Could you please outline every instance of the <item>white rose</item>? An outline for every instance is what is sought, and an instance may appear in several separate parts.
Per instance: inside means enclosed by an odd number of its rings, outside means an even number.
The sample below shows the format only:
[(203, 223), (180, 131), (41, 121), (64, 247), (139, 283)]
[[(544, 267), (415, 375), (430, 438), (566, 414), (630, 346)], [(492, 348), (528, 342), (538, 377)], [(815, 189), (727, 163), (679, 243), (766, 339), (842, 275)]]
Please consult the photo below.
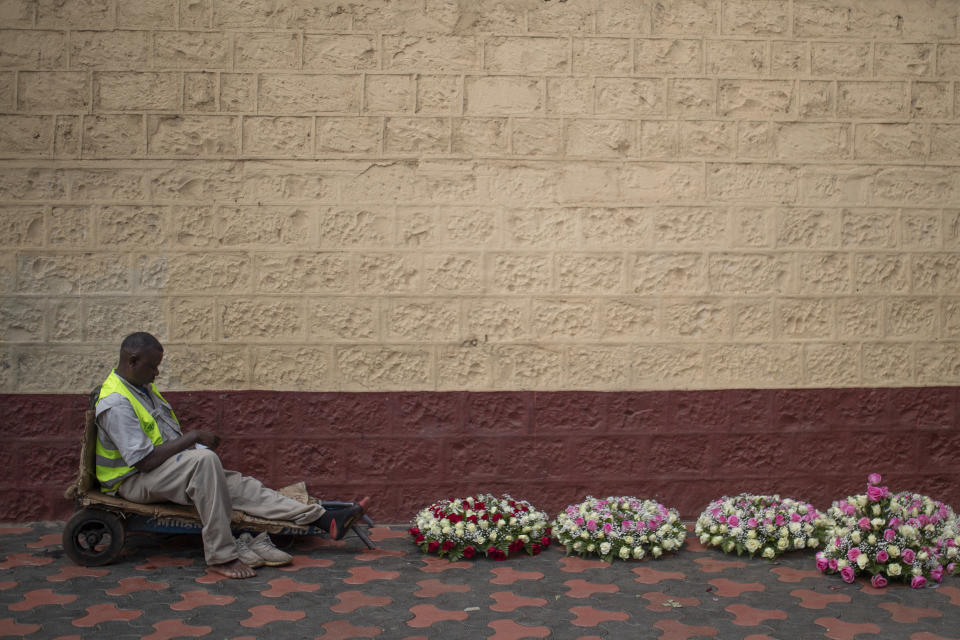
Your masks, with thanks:
[(489, 521), (483, 520), (481, 520), (479, 525), (481, 529), (485, 530), (489, 528)]
[(788, 526), (789, 531), (794, 534), (798, 533), (800, 531), (801, 525), (799, 522), (791, 522)]
[(870, 534), (867, 539), (868, 544), (873, 545), (875, 545), (877, 541), (876, 536), (872, 534)]
[(507, 525), (505, 521), (501, 519), (496, 524), (496, 525), (498, 528), (502, 528)]
[(634, 542), (634, 537), (629, 535), (625, 537), (624, 536), (623, 540), (625, 544), (632, 546)]
[(651, 551), (655, 558), (656, 557), (660, 557), (662, 554), (662, 548), (659, 546), (654, 546)]
[(802, 537), (794, 539), (794, 548), (797, 549), (802, 549), (806, 547), (806, 540)]
[(511, 525), (515, 525), (517, 524), (517, 520), (515, 517), (511, 517), (509, 520), (509, 524)]
[(746, 541), (745, 544), (746, 549), (751, 553), (755, 552), (760, 548), (761, 544), (758, 540), (751, 538)]
[(809, 538), (807, 541), (807, 547), (811, 548), (815, 548), (820, 545), (819, 544), (819, 540), (815, 538)]
[(477, 528), (476, 524), (472, 523), (467, 524), (466, 528), (470, 533), (474, 532), (478, 529)]
[(860, 544), (861, 538), (860, 534), (858, 531), (854, 531), (850, 536), (852, 541), (856, 544)]
[(488, 535), (489, 540), (492, 542), (496, 541), (497, 537), (497, 533), (495, 530), (490, 532)]
[(605, 556), (610, 553), (611, 548), (611, 544), (608, 542), (602, 542), (599, 547), (601, 555)]
[(591, 543), (587, 545), (586, 549), (588, 552), (592, 552), (596, 549), (596, 545), (592, 543)]
[(721, 536), (713, 536), (710, 541), (711, 546), (718, 546), (722, 543), (723, 539)]
[[(707, 545), (710, 539), (710, 535), (707, 533), (703, 533), (699, 538), (700, 543), (704, 545)], [(628, 544), (632, 544), (632, 541)]]
[(769, 559), (773, 559), (775, 556), (775, 550), (770, 547), (765, 547), (762, 553), (762, 557)]
[(892, 563), (887, 566), (887, 571), (888, 575), (895, 577), (901, 575), (901, 568), (900, 564), (896, 563)]
[(629, 558), (631, 551), (628, 546), (622, 546), (619, 550), (618, 555), (620, 558), (625, 560)]
[(635, 559), (642, 559), (646, 553), (642, 547), (638, 546), (634, 548), (632, 554)]
[(868, 554), (862, 553), (857, 557), (856, 562), (858, 566), (861, 570), (865, 569), (869, 561)]

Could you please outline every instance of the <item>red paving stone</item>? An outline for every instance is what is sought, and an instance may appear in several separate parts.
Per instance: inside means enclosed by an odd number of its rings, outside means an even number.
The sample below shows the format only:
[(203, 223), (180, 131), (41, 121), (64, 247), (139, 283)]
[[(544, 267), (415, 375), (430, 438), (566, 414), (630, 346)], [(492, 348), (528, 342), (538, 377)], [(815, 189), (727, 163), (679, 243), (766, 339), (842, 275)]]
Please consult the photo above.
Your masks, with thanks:
[(952, 605), (960, 606), (960, 589), (950, 586), (945, 586), (941, 585), (937, 590), (938, 593), (947, 597)]
[(425, 556), (420, 559), (424, 564), (420, 571), (428, 573), (438, 573), (449, 570), (461, 569), (468, 570), (472, 567), (472, 563), (464, 561), (459, 561), (451, 562), (445, 558), (430, 556)]
[(214, 584), (229, 579), (228, 577), (218, 572), (207, 569), (205, 574), (195, 579), (195, 582), (202, 584)]
[(771, 619), (787, 619), (788, 614), (781, 610), (772, 610), (760, 609), (741, 604), (735, 604), (725, 607), (725, 611), (734, 614), (735, 618), (730, 622), (740, 626), (755, 626), (761, 624), (764, 620)]
[(103, 622), (110, 621), (128, 621), (138, 618), (143, 615), (143, 611), (127, 610), (118, 609), (114, 604), (98, 604), (86, 608), (87, 615), (72, 621), (73, 626), (82, 627), (93, 627)]
[(539, 626), (534, 627), (521, 625), (509, 619), (493, 620), (487, 626), (494, 629), (495, 633), (487, 638), (490, 640), (519, 640), (527, 638), (546, 638), (552, 633), (547, 627)]
[(641, 584), (656, 584), (665, 580), (682, 580), (686, 578), (685, 574), (681, 572), (667, 572), (661, 571), (648, 567), (638, 567), (631, 570), (638, 576), (635, 581)]
[(496, 576), (490, 580), (490, 583), (500, 585), (508, 585), (513, 584), (519, 580), (540, 580), (544, 577), (543, 573), (535, 571), (518, 571), (510, 567), (499, 567), (490, 571)]
[(281, 571), (288, 572), (294, 572), (306, 568), (327, 568), (334, 565), (334, 561), (323, 558), (318, 558), (300, 554), (293, 555), (293, 560), (290, 564), (280, 568)]
[(578, 573), (592, 569), (606, 569), (610, 568), (611, 564), (601, 560), (591, 560), (578, 557), (565, 557), (560, 560), (561, 566), (560, 570), (569, 573)]
[(30, 624), (19, 624), (12, 618), (0, 618), (0, 637), (15, 636), (26, 636), (36, 632), (41, 628), (40, 625)]
[(900, 623), (916, 623), (925, 618), (938, 618), (943, 616), (942, 612), (935, 609), (911, 607), (891, 602), (886, 602), (878, 605), (878, 607), (887, 610), (891, 615), (893, 620)]
[(629, 615), (622, 611), (607, 611), (601, 610), (588, 606), (578, 606), (570, 608), (570, 612), (577, 616), (570, 622), (574, 625), (584, 627), (593, 627), (603, 622), (610, 621), (625, 621), (629, 619)]
[(883, 630), (878, 625), (870, 623), (851, 623), (835, 618), (820, 617), (813, 622), (818, 625), (826, 629), (825, 637), (835, 640), (853, 640), (857, 634), (879, 634)]
[(545, 599), (537, 597), (525, 597), (517, 595), (511, 592), (502, 591), (492, 593), (491, 597), (495, 600), (495, 604), (488, 606), (491, 610), (499, 612), (510, 612), (522, 607), (543, 607), (548, 603)]
[(106, 569), (98, 569), (87, 567), (83, 567), (70, 564), (65, 566), (57, 573), (46, 577), (47, 582), (65, 582), (75, 578), (86, 577), (103, 577), (111, 573)]
[(823, 609), (827, 606), (834, 603), (844, 603), (852, 601), (850, 597), (840, 593), (830, 594), (822, 593), (807, 589), (799, 589), (790, 592), (790, 595), (800, 599), (798, 606), (808, 609)]
[(59, 594), (55, 593), (50, 589), (40, 589), (25, 593), (23, 600), (9, 605), (8, 609), (12, 611), (28, 611), (39, 606), (48, 605), (60, 605), (73, 602), (78, 599), (78, 595), (68, 594)]
[(402, 557), (408, 554), (399, 550), (378, 549), (380, 548), (372, 550), (368, 549), (353, 557), (357, 561), (368, 562), (387, 557)]
[(699, 553), (702, 552), (708, 552), (709, 548), (703, 545), (697, 536), (688, 536), (685, 541), (682, 551), (687, 551)]
[(383, 607), (391, 603), (392, 599), (386, 596), (380, 597), (368, 595), (361, 591), (351, 590), (337, 594), (338, 603), (329, 608), (336, 613), (351, 613), (363, 607)]
[(431, 604), (423, 604), (410, 607), (410, 612), (414, 614), (414, 618), (406, 622), (409, 627), (420, 628), (426, 628), (438, 622), (447, 620), (456, 621), (462, 621), (468, 619), (468, 614), (463, 611), (453, 611), (440, 609)]
[(204, 590), (191, 590), (181, 594), (181, 600), (170, 605), (171, 609), (177, 611), (186, 611), (205, 606), (225, 606), (233, 603), (237, 599), (233, 596), (227, 595), (216, 595)]
[(910, 635), (910, 640), (960, 640), (960, 636), (950, 636), (950, 637), (938, 635), (928, 632), (918, 632)]
[(118, 586), (106, 591), (107, 594), (112, 596), (127, 595), (141, 591), (158, 590), (162, 590), (170, 587), (169, 583), (163, 582), (154, 582), (142, 577), (131, 577), (118, 580)]
[(251, 614), (249, 618), (240, 621), (240, 624), (245, 627), (261, 627), (276, 621), (296, 621), (306, 617), (306, 613), (300, 610), (292, 611), (281, 610), (272, 605), (259, 605), (247, 609)]
[(182, 620), (170, 619), (156, 622), (152, 625), (156, 632), (142, 637), (141, 640), (170, 640), (174, 638), (187, 637), (201, 637), (207, 635), (213, 631), (212, 627), (206, 626), (194, 626), (185, 624)]
[(732, 561), (720, 560), (708, 557), (709, 558), (698, 558), (694, 560), (699, 566), (700, 570), (706, 573), (718, 573), (728, 569), (737, 568), (742, 568), (748, 566), (743, 561)]
[(57, 636), (59, 637), (52, 639), (55, 640), (83, 640), (83, 637), (80, 635), (69, 635), (65, 636)]
[(599, 584), (593, 583), (580, 579), (568, 580), (563, 583), (568, 589), (566, 597), (582, 599), (591, 597), (594, 593), (618, 593), (619, 587), (613, 584)]
[(263, 597), (277, 598), (282, 597), (290, 593), (305, 592), (314, 592), (320, 590), (322, 585), (316, 584), (303, 583), (287, 578), (280, 578), (268, 581), (270, 587), (261, 592)]
[(41, 536), (39, 539), (27, 544), (27, 548), (36, 549), (43, 549), (58, 546), (62, 544), (62, 534), (54, 533), (56, 534), (49, 534)]
[(375, 626), (356, 626), (347, 621), (332, 621), (323, 624), (324, 634), (318, 637), (327, 640), (346, 640), (356, 638), (373, 638), (379, 636), (382, 632), (382, 628)]
[(743, 640), (778, 640), (766, 634), (753, 634), (744, 637)]
[(16, 567), (29, 566), (44, 566), (54, 562), (53, 558), (44, 557), (26, 553), (8, 555), (4, 561), (0, 563), (0, 569), (8, 569)]
[(11, 589), (19, 585), (19, 583), (17, 582), (0, 582), (0, 591)]
[(401, 573), (394, 571), (381, 571), (368, 567), (354, 567), (349, 569), (350, 576), (342, 581), (346, 584), (365, 584), (372, 581), (379, 580), (393, 580), (399, 577)]
[(411, 536), (407, 531), (399, 529), (395, 530), (385, 527), (373, 527), (368, 530), (368, 535), (372, 541), (379, 542), (391, 539), (402, 538), (407, 538)]
[(193, 564), (195, 560), (188, 558), (180, 558), (163, 555), (149, 556), (145, 563), (135, 567), (137, 570), (148, 571), (166, 567), (185, 567)]
[(660, 592), (648, 592), (639, 595), (650, 603), (646, 607), (648, 610), (661, 612), (677, 606), (682, 607), (695, 607), (701, 604), (700, 600), (696, 598), (687, 598), (670, 595)]
[(742, 593), (755, 591), (760, 592), (765, 591), (765, 585), (758, 583), (740, 583), (724, 578), (717, 578), (707, 582), (714, 587), (713, 593), (722, 597), (739, 597)]
[(468, 585), (448, 584), (436, 579), (420, 580), (416, 583), (420, 588), (418, 591), (414, 592), (414, 596), (422, 598), (432, 598), (445, 593), (465, 593), (470, 591), (471, 587)]
[(795, 583), (810, 578), (819, 578), (823, 576), (818, 570), (798, 570), (786, 567), (771, 568), (771, 572), (777, 575), (780, 582)]
[(659, 640), (685, 640), (696, 637), (708, 637), (717, 636), (718, 630), (712, 627), (687, 625), (675, 620), (667, 619), (655, 622), (653, 626), (662, 630), (664, 632), (659, 636)]

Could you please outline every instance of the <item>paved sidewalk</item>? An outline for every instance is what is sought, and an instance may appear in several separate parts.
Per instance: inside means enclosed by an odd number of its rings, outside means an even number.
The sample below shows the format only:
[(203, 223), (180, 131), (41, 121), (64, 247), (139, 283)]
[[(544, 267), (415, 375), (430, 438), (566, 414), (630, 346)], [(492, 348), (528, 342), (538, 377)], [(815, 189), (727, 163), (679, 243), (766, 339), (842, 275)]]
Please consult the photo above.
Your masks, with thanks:
[(660, 638), (666, 640), (706, 637), (748, 639), (877, 638), (924, 640), (960, 637), (960, 579), (948, 577), (941, 587), (916, 591), (899, 586), (876, 591), (862, 580), (853, 585), (817, 573), (810, 554), (788, 556), (775, 563), (731, 557), (701, 547), (693, 537), (680, 553), (654, 561), (605, 563), (565, 557), (556, 546), (537, 557), (523, 556), (496, 563), (483, 558), (453, 563), (421, 554), (401, 527), (372, 529), (380, 548), (369, 552), (356, 537), (338, 543), (311, 537), (294, 545), (295, 563), (285, 568), (259, 568), (257, 578), (234, 582), (206, 572), (197, 536), (130, 535), (120, 562), (103, 568), (80, 568), (64, 556), (60, 543), (61, 523), (0, 526), (0, 637), (53, 638), (270, 638)]

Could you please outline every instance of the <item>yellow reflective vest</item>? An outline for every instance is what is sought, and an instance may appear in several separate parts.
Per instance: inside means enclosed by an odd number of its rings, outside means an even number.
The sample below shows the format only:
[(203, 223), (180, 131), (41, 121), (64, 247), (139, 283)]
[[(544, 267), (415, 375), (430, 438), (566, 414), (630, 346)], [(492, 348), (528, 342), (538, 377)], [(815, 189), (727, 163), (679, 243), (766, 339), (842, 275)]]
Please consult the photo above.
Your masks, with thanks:
[[(95, 459), (96, 476), (102, 492), (114, 492), (123, 480), (136, 472), (136, 468), (126, 465), (119, 450), (107, 448), (100, 439), (98, 430)], [(130, 390), (113, 369), (101, 387), (98, 401), (114, 393), (118, 393), (129, 401), (139, 421), (140, 427), (156, 447), (164, 442), (156, 420)], [(152, 382), (151, 389), (156, 396), (166, 402)], [(171, 410), (171, 414), (176, 422), (176, 417)]]

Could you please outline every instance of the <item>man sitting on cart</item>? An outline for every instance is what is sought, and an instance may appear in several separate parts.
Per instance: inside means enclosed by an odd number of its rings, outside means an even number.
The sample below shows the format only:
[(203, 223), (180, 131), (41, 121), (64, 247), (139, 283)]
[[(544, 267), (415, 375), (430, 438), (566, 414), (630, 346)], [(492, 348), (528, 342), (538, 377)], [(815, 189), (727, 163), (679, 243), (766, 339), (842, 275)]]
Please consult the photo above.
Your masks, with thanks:
[[(161, 395), (154, 384), (163, 356), (162, 344), (150, 333), (138, 332), (125, 337), (121, 345), (119, 361), (101, 387), (95, 410), (98, 429), (96, 448), (96, 475), (103, 491), (137, 503), (169, 502), (195, 506), (202, 522), (202, 536), (205, 558), (209, 568), (230, 578), (248, 578), (256, 574), (244, 561), (251, 551), (243, 541), (240, 550), (231, 530), (231, 510), (236, 509), (261, 518), (290, 521), (302, 525), (316, 525), (336, 539), (341, 539), (364, 510), (360, 505), (328, 512), (318, 503), (304, 504), (268, 488), (254, 478), (224, 469), (215, 451), (222, 440), (217, 434), (203, 430), (183, 432), (171, 406)], [(264, 535), (260, 542), (261, 555), (281, 554)]]

